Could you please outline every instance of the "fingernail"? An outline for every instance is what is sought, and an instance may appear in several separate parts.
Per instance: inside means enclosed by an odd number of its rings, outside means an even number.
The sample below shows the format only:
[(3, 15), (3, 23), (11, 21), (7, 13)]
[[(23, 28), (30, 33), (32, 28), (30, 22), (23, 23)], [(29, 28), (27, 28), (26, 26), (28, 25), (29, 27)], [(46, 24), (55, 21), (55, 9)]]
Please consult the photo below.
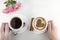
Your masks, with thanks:
[(49, 26), (50, 22), (50, 20), (48, 23)]
[(5, 27), (6, 26), (8, 26), (8, 23), (3, 23), (2, 25)]
[(51, 19), (48, 23), (50, 24), (52, 21)]
[(8, 23), (5, 23), (5, 26), (8, 27)]

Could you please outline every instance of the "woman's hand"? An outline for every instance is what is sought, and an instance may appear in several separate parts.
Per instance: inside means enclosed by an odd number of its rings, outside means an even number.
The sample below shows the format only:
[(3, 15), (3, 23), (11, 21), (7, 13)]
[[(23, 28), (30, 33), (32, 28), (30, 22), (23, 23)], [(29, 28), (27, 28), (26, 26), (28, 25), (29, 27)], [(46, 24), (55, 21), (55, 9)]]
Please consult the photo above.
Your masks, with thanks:
[(0, 29), (0, 40), (8, 40), (9, 30), (8, 24), (7, 23), (3, 23)]
[(54, 21), (49, 21), (48, 24), (48, 35), (50, 40), (58, 40), (57, 28), (55, 26), (53, 22)]

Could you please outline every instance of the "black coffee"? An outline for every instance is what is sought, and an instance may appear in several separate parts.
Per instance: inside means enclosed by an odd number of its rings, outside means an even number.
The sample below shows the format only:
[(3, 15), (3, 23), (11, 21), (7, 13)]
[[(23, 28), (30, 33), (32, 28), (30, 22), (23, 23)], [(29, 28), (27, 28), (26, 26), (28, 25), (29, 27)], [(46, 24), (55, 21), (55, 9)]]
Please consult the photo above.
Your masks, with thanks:
[(21, 27), (22, 23), (21, 19), (17, 17), (15, 17), (11, 20), (10, 24), (12, 28), (17, 29)]

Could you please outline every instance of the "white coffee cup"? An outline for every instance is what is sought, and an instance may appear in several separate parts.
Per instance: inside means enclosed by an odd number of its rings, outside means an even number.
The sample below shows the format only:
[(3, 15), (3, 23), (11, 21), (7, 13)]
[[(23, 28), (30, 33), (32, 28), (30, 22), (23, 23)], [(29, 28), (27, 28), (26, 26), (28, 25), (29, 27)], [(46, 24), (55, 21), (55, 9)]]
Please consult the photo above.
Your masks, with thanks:
[[(10, 21), (9, 25), (12, 30), (17, 31), (21, 29), (22, 29), (23, 26), (25, 22), (23, 22), (23, 20), (19, 17), (13, 17)], [(20, 27), (16, 29), (10, 26), (13, 25), (11, 23), (12, 19), (14, 19), (15, 18), (19, 18), (20, 19), (22, 23), (20, 24), (21, 26)]]
[[(44, 18), (46, 22), (46, 25), (44, 29), (40, 30), (36, 29), (34, 26), (34, 21), (37, 17), (33, 19), (32, 25), (34, 29), (34, 31), (33, 32), (37, 34), (41, 34), (44, 33), (47, 29), (47, 22), (45, 18)], [(42, 16), (42, 18), (43, 18), (43, 17)]]
[[(27, 16), (25, 16), (21, 14), (13, 14), (15, 15), (11, 15), (8, 23), (9, 25), (10, 30), (11, 29), (14, 34), (19, 33), (23, 33), (27, 28), (27, 23), (26, 22), (28, 21), (26, 17)], [(11, 26), (11, 20), (14, 18), (19, 18), (20, 19), (22, 23), (20, 27), (16, 29)]]

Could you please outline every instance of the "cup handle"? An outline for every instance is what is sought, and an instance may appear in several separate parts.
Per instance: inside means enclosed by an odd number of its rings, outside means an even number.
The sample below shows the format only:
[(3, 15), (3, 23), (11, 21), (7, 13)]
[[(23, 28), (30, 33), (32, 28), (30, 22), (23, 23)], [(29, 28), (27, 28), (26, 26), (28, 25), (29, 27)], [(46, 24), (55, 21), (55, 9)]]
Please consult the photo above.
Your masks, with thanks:
[(32, 25), (32, 23), (34, 19), (33, 17), (31, 20), (30, 27), (30, 31), (33, 31), (34, 29)]
[(24, 21), (23, 23), (23, 27), (25, 27), (26, 23)]
[(18, 33), (14, 31), (13, 32), (12, 30), (12, 33), (15, 37)]

